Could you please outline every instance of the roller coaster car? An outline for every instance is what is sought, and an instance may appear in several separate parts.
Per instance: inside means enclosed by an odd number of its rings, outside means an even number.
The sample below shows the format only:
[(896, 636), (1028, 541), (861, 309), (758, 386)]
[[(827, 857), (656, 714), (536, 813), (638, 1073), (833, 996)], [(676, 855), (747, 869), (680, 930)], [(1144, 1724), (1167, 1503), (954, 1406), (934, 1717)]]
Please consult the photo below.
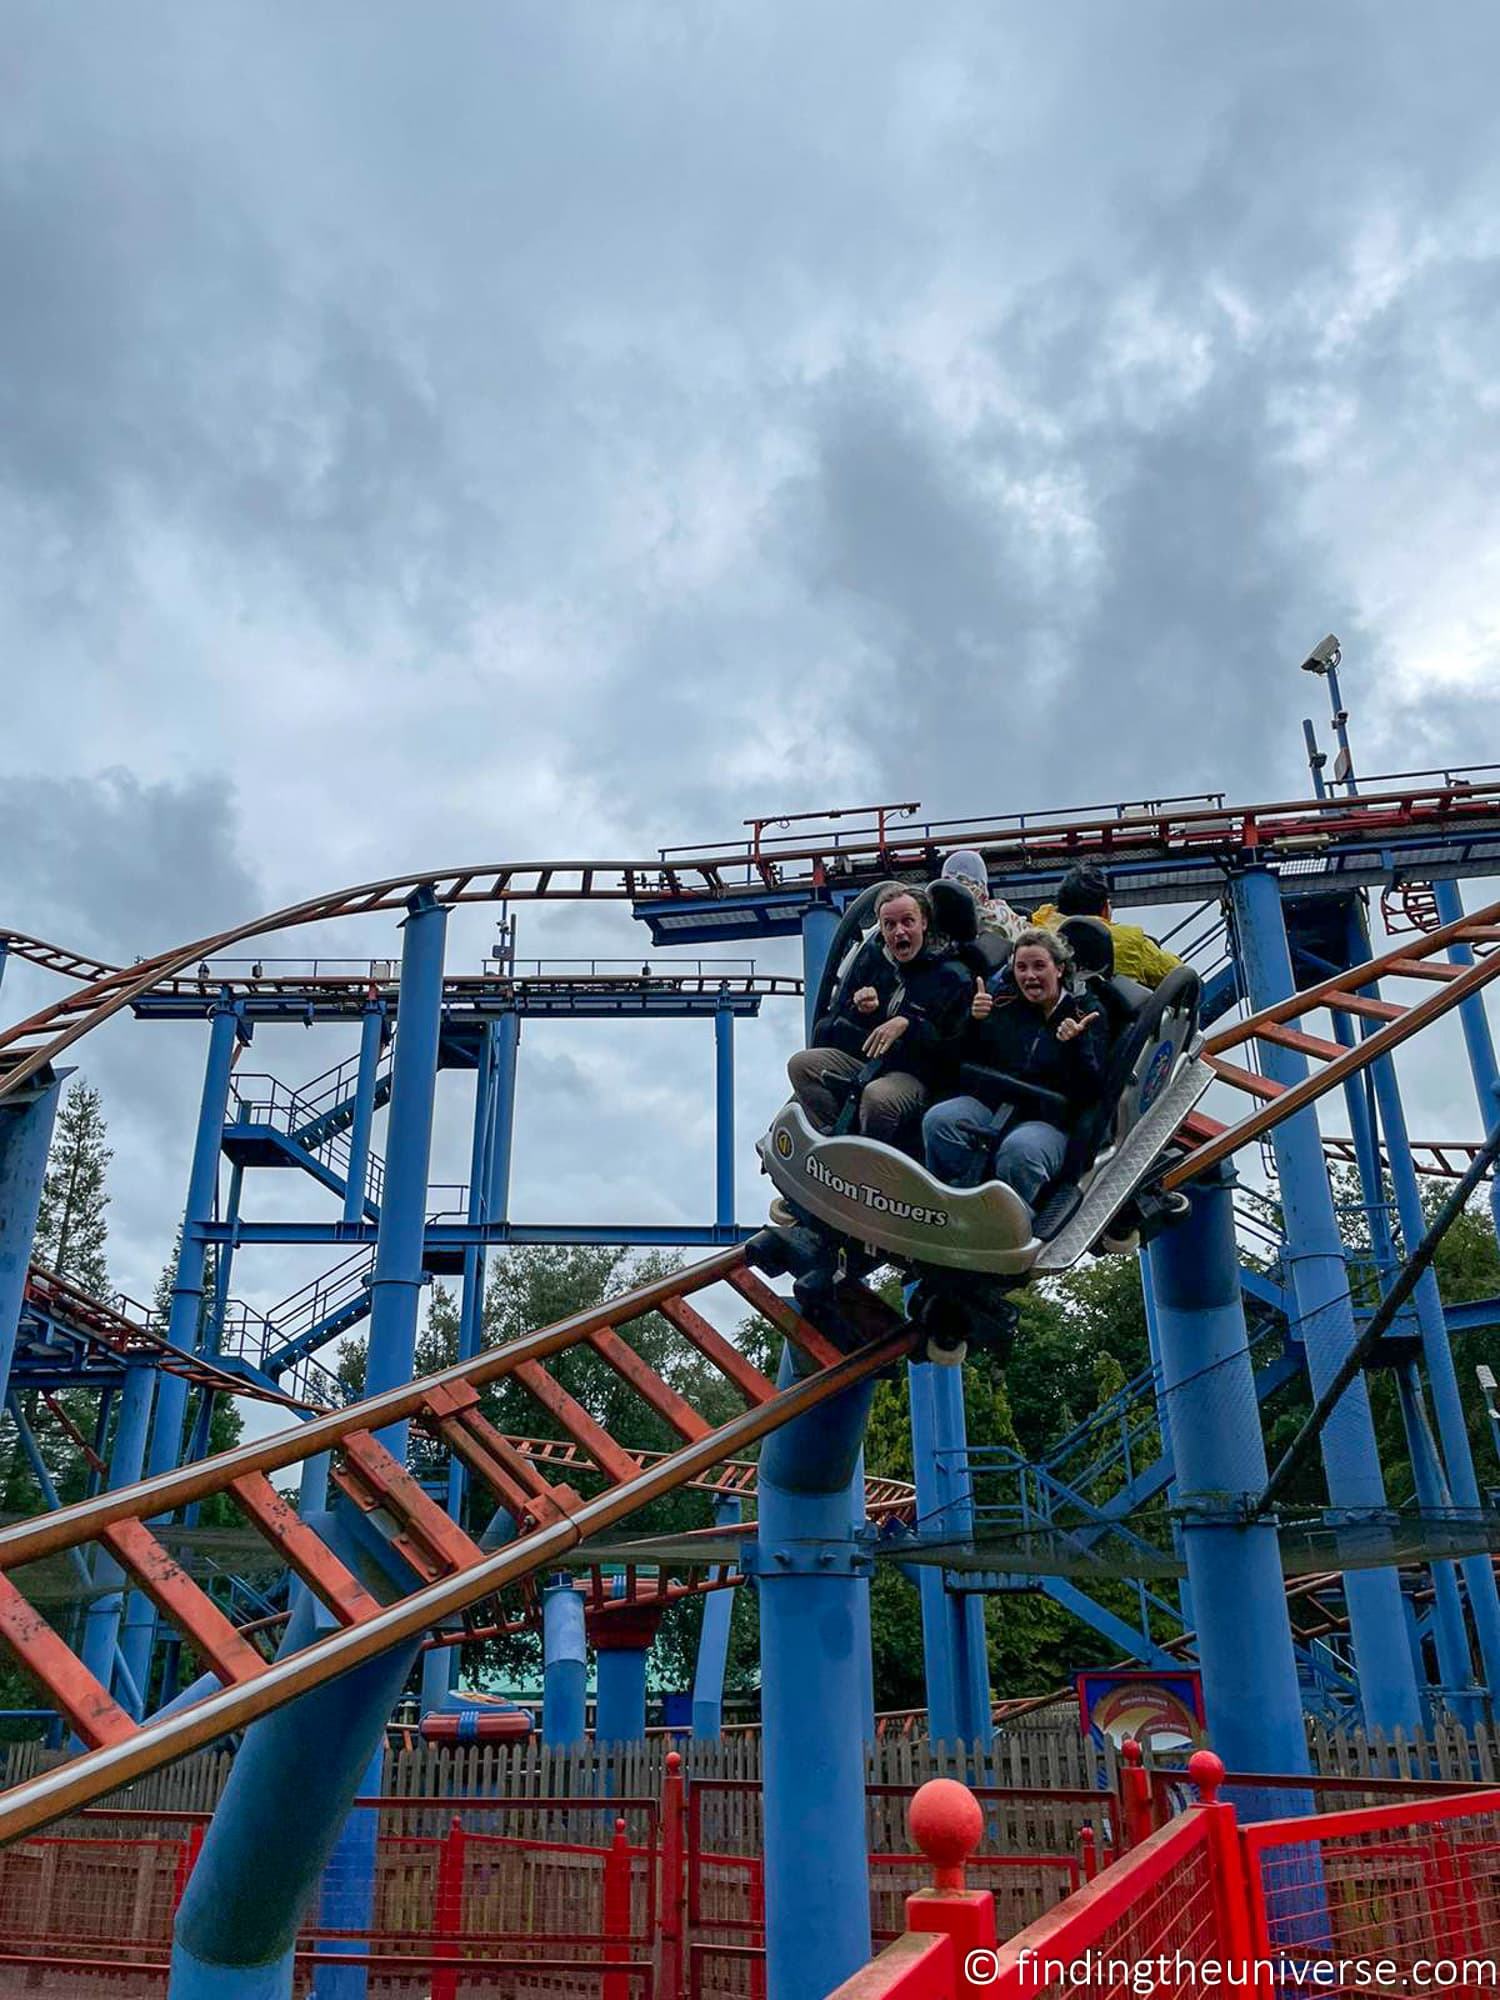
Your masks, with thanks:
[[(1170, 1223), (1186, 1207), (1182, 1198), (1145, 1191), (1153, 1170), (1213, 1076), (1198, 1054), (1198, 974), (1178, 967), (1153, 991), (1113, 973), (1113, 935), (1098, 919), (1070, 918), (1059, 928), (1075, 952), (1079, 992), (1104, 1015), (1110, 1039), (1104, 1086), (1096, 1106), (1072, 1123), (1064, 1164), (1033, 1210), (1003, 1181), (961, 1191), (939, 1181), (908, 1151), (851, 1132), (859, 1086), (879, 1072), (870, 1064), (831, 1134), (820, 1131), (795, 1099), (780, 1110), (758, 1147), (764, 1168), (797, 1221), (784, 1230), (784, 1268), (817, 1278), (820, 1243), (824, 1260), (894, 1263), (920, 1282), (912, 1313), (929, 1325), (931, 1359), (962, 1359), (965, 1330), (1003, 1342), (1015, 1315), (1004, 1296), (1035, 1276), (1063, 1271), (1090, 1250), (1129, 1250)], [(974, 906), (963, 891), (937, 882), (934, 897), (936, 922), (970, 971), (993, 972), (1009, 958), (1009, 943), (974, 934)], [(996, 1108), (1009, 1102), (1021, 1117), (1063, 1109), (1063, 1100), (1023, 1080), (975, 1065), (963, 1066), (958, 1087)], [(843, 922), (819, 998), (822, 1014), (851, 955), (839, 942), (867, 901), (862, 897)]]

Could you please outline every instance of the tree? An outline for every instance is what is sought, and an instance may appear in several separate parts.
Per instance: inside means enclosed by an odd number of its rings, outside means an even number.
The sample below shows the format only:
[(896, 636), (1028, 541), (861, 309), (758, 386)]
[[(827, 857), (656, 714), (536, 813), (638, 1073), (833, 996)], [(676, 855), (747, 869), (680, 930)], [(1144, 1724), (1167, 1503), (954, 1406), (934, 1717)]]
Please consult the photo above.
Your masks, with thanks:
[(111, 1292), (106, 1259), (107, 1170), (111, 1157), (98, 1091), (80, 1079), (70, 1087), (58, 1115), (41, 1194), (34, 1253), (38, 1261), (95, 1298), (106, 1299)]
[[(67, 1092), (57, 1118), (46, 1167), (33, 1246), (34, 1259), (91, 1296), (104, 1301), (112, 1292), (106, 1261), (109, 1150), (99, 1093), (79, 1078)], [(25, 1418), (63, 1503), (82, 1496), (88, 1470), (64, 1428), (52, 1420), (34, 1389), (21, 1400)], [(0, 1511), (9, 1514), (32, 1510), (41, 1500), (34, 1477), (8, 1415), (0, 1423)], [(86, 1436), (93, 1430), (95, 1401), (89, 1393), (66, 1391), (55, 1398), (58, 1409)]]

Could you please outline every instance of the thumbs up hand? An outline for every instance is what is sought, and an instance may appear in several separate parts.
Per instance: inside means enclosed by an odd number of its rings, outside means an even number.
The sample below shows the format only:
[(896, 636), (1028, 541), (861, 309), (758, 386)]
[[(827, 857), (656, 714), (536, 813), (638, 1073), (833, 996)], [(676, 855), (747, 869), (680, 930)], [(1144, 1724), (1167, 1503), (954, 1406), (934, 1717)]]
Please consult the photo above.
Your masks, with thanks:
[(982, 1021), (990, 1015), (994, 1007), (994, 998), (988, 991), (982, 978), (975, 978), (975, 991), (971, 1004), (971, 1018)]
[(1058, 1041), (1062, 1043), (1069, 1042), (1089, 1029), (1101, 1017), (1097, 1011), (1092, 1011), (1081, 1017), (1070, 1017), (1061, 1023), (1056, 1032)]

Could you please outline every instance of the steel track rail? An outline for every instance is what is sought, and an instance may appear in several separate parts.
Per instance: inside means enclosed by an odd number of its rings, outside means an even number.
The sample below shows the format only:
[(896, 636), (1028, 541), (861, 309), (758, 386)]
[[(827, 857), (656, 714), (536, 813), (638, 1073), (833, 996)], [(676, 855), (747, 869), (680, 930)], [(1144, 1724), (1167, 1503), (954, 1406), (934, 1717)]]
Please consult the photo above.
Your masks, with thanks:
[[(432, 1625), (565, 1555), (589, 1533), (605, 1530), (714, 1465), (901, 1359), (911, 1351), (915, 1336), (905, 1328), (808, 1377), (664, 1458), (659, 1464), (577, 1508), (567, 1519), (539, 1528), (455, 1576), (441, 1579), (373, 1615), (168, 1718), (146, 1724), (123, 1741), (91, 1751), (0, 1795), (0, 1844), (7, 1844), (65, 1816), (162, 1763), (204, 1746), (405, 1641), (415, 1639)], [(398, 1415), (391, 1401), (410, 1402), (410, 1392), (402, 1389), (338, 1416), (339, 1429), (315, 1438), (318, 1422), (302, 1428), (297, 1459), (344, 1434), (350, 1413), (360, 1428)], [(131, 1490), (132, 1513), (143, 1515), (148, 1497), (160, 1498), (173, 1483), (170, 1475)], [(8, 1565), (26, 1538), (11, 1529), (1, 1540)]]

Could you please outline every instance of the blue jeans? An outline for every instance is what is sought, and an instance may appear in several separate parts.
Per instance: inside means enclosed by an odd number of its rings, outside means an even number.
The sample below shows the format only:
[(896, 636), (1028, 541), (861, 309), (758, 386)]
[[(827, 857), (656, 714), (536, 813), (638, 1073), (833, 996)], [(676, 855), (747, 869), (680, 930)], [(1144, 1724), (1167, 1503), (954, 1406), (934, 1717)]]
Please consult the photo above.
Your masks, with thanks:
[(954, 1187), (971, 1189), (990, 1177), (1007, 1183), (1028, 1205), (1034, 1206), (1038, 1193), (1062, 1166), (1067, 1142), (1064, 1131), (1037, 1119), (1008, 1124), (1015, 1114), (1011, 1106), (993, 1112), (975, 1097), (961, 1096), (942, 1101), (927, 1112), (923, 1120), (924, 1151), (928, 1168), (937, 1178)]

